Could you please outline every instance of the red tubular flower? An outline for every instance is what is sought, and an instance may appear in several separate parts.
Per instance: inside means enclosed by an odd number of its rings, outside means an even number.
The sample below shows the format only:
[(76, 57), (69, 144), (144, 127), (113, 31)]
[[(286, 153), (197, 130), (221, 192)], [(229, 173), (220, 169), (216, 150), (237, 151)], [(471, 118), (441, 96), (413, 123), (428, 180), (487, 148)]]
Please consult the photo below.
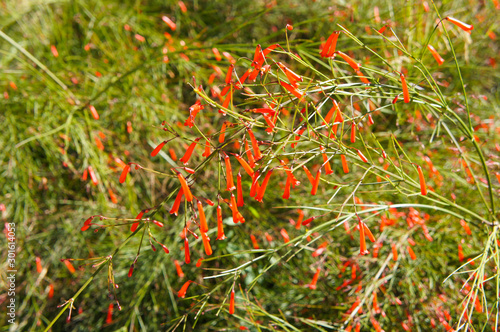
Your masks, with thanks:
[(421, 190), (421, 194), (423, 195), (427, 195), (427, 189), (424, 176), (422, 170), (420, 166), (417, 166), (417, 169), (419, 177), (420, 186)]
[(202, 105), (200, 100), (197, 100), (189, 109), (190, 114), (184, 125), (190, 127), (191, 129), (194, 125), (194, 120), (196, 116), (199, 112), (200, 111), (204, 109), (204, 105)]
[(151, 156), (153, 157), (157, 155), (159, 152), (164, 146), (167, 142), (168, 141), (164, 141), (162, 142), (151, 152)]
[(220, 95), (223, 96), (224, 96), (230, 91), (231, 87), (229, 84), (227, 87), (226, 85), (225, 89), (224, 87)]
[(464, 259), (463, 249), (461, 244), (458, 244), (458, 254), (459, 260), (461, 263)]
[(282, 69), (285, 74), (290, 82), (295, 82), (299, 81), (302, 82), (303, 80), (303, 78), (292, 71), (283, 64), (280, 62), (278, 62), (278, 66)]
[(123, 170), (120, 176), (119, 181), (120, 183), (124, 183), (126, 179), (128, 172), (129, 174), (130, 169), (130, 165), (126, 165)]
[[(131, 232), (135, 232), (140, 223), (141, 222), (135, 222), (137, 223), (133, 223), (131, 227)], [(142, 219), (143, 216), (146, 211), (144, 210), (142, 210), (136, 217), (135, 219)]]
[(343, 118), (342, 113), (340, 110), (337, 112), (336, 113), (335, 123), (332, 127), (332, 132), (330, 136), (330, 138), (334, 138), (337, 132), (338, 125), (344, 122)]
[[(355, 301), (348, 311), (347, 312), (349, 313), (353, 311), (359, 306), (360, 306), (361, 300), (358, 296)], [(361, 310), (361, 306), (358, 310), (359, 313)]]
[(407, 249), (409, 253), (412, 260), (415, 260), (417, 258), (412, 248), (410, 247), (412, 246), (407, 246)]
[(217, 208), (217, 219), (218, 231), (217, 240), (222, 240), (226, 239), (224, 232), (223, 225), (222, 213), (222, 209), (219, 204), (219, 206)]
[(317, 269), (310, 284), (307, 286), (312, 290), (313, 290), (317, 288), (317, 282), (321, 271), (320, 268), (317, 268)]
[(110, 303), (108, 307), (107, 315), (106, 320), (106, 324), (112, 324), (113, 320), (112, 321), (113, 307), (113, 303)]
[(298, 229), (300, 229), (301, 226), (303, 221), (304, 214), (303, 210), (299, 209), (298, 208), (299, 217), (298, 215), (298, 220), (297, 220), (295, 228)]
[(371, 242), (375, 242), (375, 238), (370, 230), (367, 225), (363, 222), (362, 224), (363, 224), (364, 231), (365, 233), (368, 237)]
[(255, 249), (260, 249), (259, 245), (258, 244), (257, 240), (255, 236), (251, 234), (252, 235), (250, 235), (254, 250)]
[(357, 150), (358, 155), (363, 162), (368, 163), (368, 161), (366, 157), (364, 156), (360, 150)]
[(184, 277), (184, 273), (183, 273), (182, 269), (178, 260), (174, 260), (174, 262), (178, 276), (180, 277), (178, 278), (182, 278)]
[(285, 243), (288, 243), (290, 239), (288, 234), (286, 230), (283, 227), (280, 231), (280, 235), (281, 234), (283, 238)]
[(250, 190), (250, 197), (254, 197), (259, 190), (258, 178), (260, 175), (260, 171), (255, 171), (253, 176), (252, 179), (252, 184)]
[[(222, 107), (223, 108), (227, 109), (231, 100), (232, 96), (232, 90), (226, 97), (223, 102)], [(224, 110), (223, 109), (219, 109), (219, 113), (220, 113), (224, 115), (226, 114)]]
[(226, 123), (227, 122), (224, 122), (221, 129), (219, 137), (219, 143), (224, 143), (225, 139)]
[(244, 202), (242, 188), (241, 179), (241, 175), (239, 172), (237, 175), (237, 206), (240, 207), (244, 206)]
[(356, 126), (354, 122), (352, 122), (351, 129), (351, 135), (350, 139), (351, 143), (355, 143), (356, 139)]
[(264, 179), (256, 197), (254, 198), (261, 203), (266, 190), (270, 177), (273, 171), (274, 170), (269, 170)]
[(300, 184), (300, 181), (297, 180), (293, 174), (290, 168), (289, 168), (284, 160), (280, 160), (280, 163), (283, 167), (285, 171), (286, 172), (288, 177), (289, 177), (293, 188), (295, 188), (295, 186)]
[(387, 27), (387, 25), (385, 25), (377, 31), (381, 34), (383, 34), (384, 33)]
[(357, 71), (360, 69), (360, 65), (359, 64), (355, 62), (355, 60), (350, 57), (346, 54), (340, 51), (335, 52), (338, 53), (344, 60), (345, 61), (350, 65), (353, 70)]
[(176, 161), (177, 159), (177, 157), (174, 149), (170, 148), (169, 151), (170, 156), (173, 161)]
[[(275, 122), (273, 122), (272, 118), (268, 115), (267, 114), (263, 114), (263, 116), (265, 120), (269, 127), (265, 129), (268, 134), (271, 134), (273, 131), (275, 127)], [(277, 117), (275, 117), (275, 120), (277, 120)]]
[(248, 145), (248, 143), (246, 139), (244, 143), (245, 145), (245, 151), (247, 155), (247, 159), (248, 157), (250, 167), (254, 167), (255, 165), (255, 160), (253, 155)]
[(349, 173), (349, 170), (345, 155), (341, 155), (341, 159), (344, 173)]
[(236, 154), (234, 155), (240, 164), (247, 173), (249, 175), (252, 177), (253, 177), (254, 171), (250, 166), (240, 155)]
[(48, 297), (49, 299), (53, 298), (54, 292), (54, 288), (53, 284), (50, 284), (49, 287)]
[(228, 69), (228, 71), (225, 78), (225, 82), (226, 84), (230, 84), (231, 82), (232, 75), (234, 67), (234, 66), (235, 65), (231, 64)]
[(210, 144), (209, 140), (206, 140), (205, 149), (204, 153), (201, 155), (204, 157), (208, 157), (211, 153)]
[(325, 241), (312, 253), (312, 257), (317, 257), (323, 253), (326, 249), (327, 245), (328, 247), (328, 242)]
[(258, 69), (254, 69), (251, 73), (248, 78), (249, 78), (250, 81), (255, 81), (255, 80), (260, 72), (260, 70)]
[(376, 332), (384, 332), (384, 331), (381, 327), (378, 321), (373, 317), (371, 317), (370, 320), (373, 326), (374, 327)]
[(241, 88), (242, 86), (245, 82), (249, 75), (252, 71), (251, 69), (248, 69), (240, 78), (238, 82), (239, 85), (234, 86), (237, 88)]
[(97, 111), (93, 105), (89, 105), (89, 110), (90, 108), (91, 113), (95, 120), (98, 120), (99, 119), (99, 115)]
[(380, 307), (378, 305), (377, 295), (375, 291), (373, 293), (373, 309), (375, 314), (379, 314), (381, 311)]
[(280, 47), (280, 45), (278, 44), (273, 44), (267, 47), (267, 48), (263, 50), (262, 54), (264, 57), (268, 55), (271, 51), (278, 47)]
[(340, 112), (339, 106), (337, 102), (334, 99), (333, 101), (333, 105), (332, 107), (327, 114), (324, 119), (323, 125), (327, 125), (331, 120), (332, 119), (335, 112)]
[(301, 101), (305, 94), (299, 91), (294, 87), (283, 81), (278, 82), (287, 90), (297, 98)]
[(267, 241), (270, 243), (274, 240), (273, 239), (271, 235), (266, 232), (265, 231), (265, 236)]
[(303, 126), (303, 127), (299, 129), (296, 136), (295, 137), (295, 143), (292, 143), (291, 146), (293, 148), (295, 148), (297, 144), (296, 142), (299, 140), (301, 135), (302, 135), (306, 128), (306, 126)]
[(229, 157), (227, 154), (225, 154), (224, 159), (226, 168), (227, 182), (227, 189), (228, 191), (232, 191), (236, 188), (234, 184), (233, 175)]
[(410, 98), (408, 88), (405, 77), (401, 72), (400, 77), (402, 85), (404, 100), (405, 103), (409, 103), (410, 102)]
[(314, 185), (315, 179), (311, 173), (310, 172), (304, 164), (303, 167), (303, 168), (311, 184)]
[(288, 200), (290, 196), (290, 192), (291, 180), (290, 176), (287, 176), (287, 180), (286, 180), (284, 193), (282, 197), (283, 199), (287, 199)]
[(359, 224), (360, 242), (360, 254), (363, 255), (368, 254), (369, 252), (367, 249), (366, 245), (365, 234), (365, 230), (363, 226), (363, 222), (360, 220), (359, 219)]
[(93, 184), (96, 185), (98, 184), (98, 181), (96, 176), (93, 170), (92, 166), (88, 166), (88, 168), (89, 174)]
[(41, 273), (43, 270), (40, 257), (36, 257), (35, 262), (36, 260), (36, 268), (38, 273)]
[(176, 25), (171, 19), (166, 16), (162, 16), (162, 20), (169, 26), (172, 31), (175, 31), (176, 29)]
[(183, 194), (183, 188), (181, 187), (177, 195), (173, 205), (170, 211), (169, 212), (170, 214), (174, 214), (177, 216)]
[(190, 202), (193, 200), (193, 196), (190, 190), (186, 180), (182, 175), (182, 174), (178, 172), (177, 174), (179, 181), (180, 181), (183, 193), (185, 196), (187, 201)]
[(319, 216), (315, 216), (311, 217), (303, 221), (302, 224), (304, 226), (306, 226), (318, 217)]
[(189, 286), (192, 282), (193, 281), (187, 280), (189, 281), (185, 282), (179, 291), (177, 295), (179, 296), (177, 297), (183, 298), (185, 297), (187, 290)]
[(473, 26), (460, 21), (452, 17), (448, 16), (445, 19), (457, 26), (463, 30), (469, 33), (473, 30)]
[(239, 212), (237, 208), (237, 203), (234, 194), (231, 194), (230, 201), (230, 207), (232, 211), (233, 222), (237, 224), (240, 220), (239, 216)]
[(202, 204), (199, 200), (197, 203), (200, 221), (200, 231), (203, 232), (208, 232), (208, 227), (205, 215)]
[(358, 75), (362, 82), (366, 84), (370, 84), (370, 82), (360, 70), (357, 70), (356, 73)]
[(327, 156), (324, 152), (324, 148), (322, 146), (321, 149), (323, 161), (324, 166), (325, 164), (325, 174), (330, 175), (328, 174), (333, 174), (333, 170), (332, 170)]
[(164, 226), (163, 223), (160, 222), (156, 220), (152, 220), (151, 222), (152, 222), (159, 227), (163, 227)]
[(219, 61), (223, 60), (222, 59), (221, 55), (220, 54), (220, 53), (217, 48), (213, 47), (215, 48), (212, 48), (212, 51), (214, 55), (216, 60)]
[(179, 160), (185, 164), (183, 165), (187, 165), (190, 158), (197, 144), (197, 142), (202, 138), (196, 138), (190, 145), (186, 151), (183, 157), (180, 159)]
[(109, 189), (108, 187), (108, 193), (112, 202), (112, 203), (117, 204), (118, 200), (116, 196), (110, 187)]
[(331, 57), (334, 55), (338, 38), (340, 34), (340, 31), (334, 31), (328, 38), (323, 47), (320, 53), (321, 58), (322, 57)]
[(94, 137), (95, 142), (98, 149), (98, 150), (103, 151), (104, 151), (105, 148), (102, 142), (99, 137)]
[(201, 257), (200, 260), (199, 258), (196, 264), (196, 268), (197, 266), (198, 268), (202, 266), (201, 265), (203, 260)]
[(391, 244), (392, 253), (393, 257), (393, 260), (396, 261), (398, 260), (398, 255), (396, 246), (393, 242), (393, 244)]
[(371, 114), (368, 114), (368, 123), (369, 125), (373, 125), (374, 123), (374, 122), (373, 118)]
[(76, 271), (72, 264), (69, 260), (63, 260), (63, 262), (67, 268), (69, 272), (73, 274), (73, 273), (77, 272)]
[(259, 57), (260, 57), (262, 49), (261, 50), (261, 45), (257, 45), (256, 48), (254, 55), (254, 57), (251, 66), (254, 67), (257, 65)]
[(235, 298), (234, 300), (235, 294), (234, 289), (232, 289), (230, 296), (229, 310), (229, 314), (233, 315), (235, 310)]
[(443, 64), (445, 60), (443, 59), (435, 49), (433, 46), (429, 45), (427, 47), (438, 64), (439, 66)]
[(230, 53), (226, 52), (223, 52), (222, 54), (231, 64), (235, 64), (236, 62), (236, 60), (232, 57)]
[(185, 259), (185, 263), (188, 264), (191, 262), (190, 255), (189, 243), (188, 238), (187, 235), (184, 239), (184, 243)]
[(311, 191), (311, 195), (316, 195), (318, 187), (320, 180), (321, 173), (321, 169), (322, 168), (318, 169), (316, 177), (314, 181), (313, 186)]
[(465, 232), (469, 235), (471, 235), (471, 231), (468, 225), (465, 220), (461, 219), (460, 222), (461, 226), (464, 228)]
[(210, 240), (205, 232), (201, 232), (203, 243), (206, 255), (208, 256), (212, 255), (212, 249), (210, 244)]
[(258, 143), (251, 129), (248, 129), (248, 133), (250, 137), (254, 153), (255, 161), (257, 161), (261, 159), (262, 157), (262, 155), (259, 149)]
[(187, 167), (182, 167), (182, 169), (183, 169), (187, 172), (191, 174), (194, 174), (195, 172), (195, 170)]

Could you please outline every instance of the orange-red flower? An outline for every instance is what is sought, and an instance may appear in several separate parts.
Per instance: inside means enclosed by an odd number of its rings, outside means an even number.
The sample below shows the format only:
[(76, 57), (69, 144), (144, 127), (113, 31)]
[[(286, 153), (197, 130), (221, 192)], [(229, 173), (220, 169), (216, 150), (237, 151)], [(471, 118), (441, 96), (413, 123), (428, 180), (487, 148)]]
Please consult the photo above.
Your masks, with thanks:
[(193, 281), (187, 280), (189, 281), (185, 282), (179, 291), (177, 295), (179, 296), (177, 297), (183, 298), (185, 297), (187, 290), (189, 286), (192, 282)]
[(198, 142), (201, 138), (196, 138), (190, 145), (186, 151), (183, 157), (180, 159), (179, 160), (185, 164), (183, 165), (187, 165)]
[(186, 180), (182, 175), (181, 173), (177, 172), (177, 174), (179, 181), (180, 181), (183, 193), (185, 196), (187, 201), (190, 202), (193, 200), (193, 196), (188, 185)]
[(473, 30), (473, 26), (460, 21), (452, 17), (448, 16), (444, 18), (463, 30), (470, 33), (471, 30)]
[(317, 268), (317, 269), (310, 284), (309, 283), (308, 287), (313, 290), (317, 288), (317, 282), (321, 271), (320, 268)]

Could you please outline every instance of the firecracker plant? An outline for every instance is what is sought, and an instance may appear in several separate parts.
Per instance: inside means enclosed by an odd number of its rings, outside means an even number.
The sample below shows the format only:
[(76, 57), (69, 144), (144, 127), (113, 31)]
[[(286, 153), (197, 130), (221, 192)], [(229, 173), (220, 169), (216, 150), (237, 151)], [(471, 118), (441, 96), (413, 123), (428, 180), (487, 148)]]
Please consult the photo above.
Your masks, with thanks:
[[(108, 283), (107, 324), (111, 324), (130, 299), (122, 297), (118, 283), (133, 281), (138, 272), (147, 273), (150, 266), (141, 262), (149, 255), (173, 265), (166, 282), (174, 302), (184, 303), (175, 316), (168, 316), (162, 323), (166, 330), (194, 329), (204, 316), (215, 317), (211, 326), (214, 331), (237, 325), (240, 329), (293, 331), (306, 330), (373, 331), (496, 330), (499, 325), (500, 267), (498, 208), (499, 170), (497, 154), (500, 148), (485, 132), (495, 131), (494, 125), (474, 113), (467, 85), (462, 76), (461, 56), (456, 50), (474, 30), (473, 25), (462, 22), (459, 16), (443, 16), (435, 9), (436, 25), (426, 33), (418, 48), (409, 48), (393, 21), (365, 30), (369, 38), (352, 33), (348, 23), (331, 24), (331, 31), (320, 39), (298, 47), (289, 38), (297, 26), (282, 27), (283, 43), (252, 45), (253, 53), (220, 51), (215, 45), (203, 50), (221, 64), (205, 68), (213, 72), (208, 79), (193, 76), (186, 87), (194, 96), (191, 106), (181, 110), (183, 121), (164, 120), (151, 129), (155, 139), (148, 153), (164, 166), (152, 169), (132, 154), (114, 158), (121, 172), (112, 180), (131, 190), (150, 175), (162, 179), (163, 199), (128, 216), (96, 215), (85, 218), (80, 230), (88, 237), (101, 236), (101, 241), (114, 241), (114, 251), (81, 258), (60, 257), (70, 270), (75, 264), (93, 274), (69, 300), (62, 302), (59, 314), (44, 326), (48, 331), (63, 314), (70, 322), (81, 293), (106, 270)], [(456, 252), (440, 249), (440, 243), (453, 234)], [(453, 83), (438, 72), (445, 62), (454, 70)], [(446, 278), (431, 271), (454, 266)], [(176, 30), (174, 19), (160, 16), (169, 29)], [(91, 165), (82, 176), (98, 182)], [(96, 122), (100, 116), (94, 105), (86, 106)], [(119, 239), (112, 231), (126, 228), (128, 235)], [(450, 84), (461, 90), (457, 95), (446, 92)], [(453, 192), (466, 189), (468, 197), (457, 197)]]

